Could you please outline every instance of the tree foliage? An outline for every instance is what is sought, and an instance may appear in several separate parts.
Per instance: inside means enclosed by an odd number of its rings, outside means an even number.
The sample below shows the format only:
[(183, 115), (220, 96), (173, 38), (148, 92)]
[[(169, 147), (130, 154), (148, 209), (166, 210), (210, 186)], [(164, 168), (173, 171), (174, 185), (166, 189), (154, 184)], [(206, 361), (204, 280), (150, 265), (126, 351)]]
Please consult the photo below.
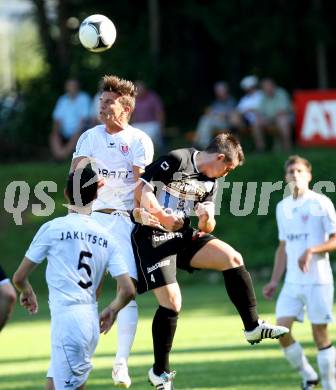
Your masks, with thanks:
[[(36, 114), (37, 131), (44, 131), (40, 141), (46, 143), (50, 121), (46, 120), (58, 95), (62, 92), (64, 80), (70, 76), (79, 78), (84, 89), (93, 94), (96, 90), (99, 78), (106, 73), (115, 73), (123, 77), (133, 79), (143, 79), (163, 96), (166, 108), (168, 125), (177, 125), (183, 129), (195, 126), (198, 116), (211, 97), (213, 82), (220, 79), (228, 81), (234, 94), (240, 96), (239, 81), (244, 75), (252, 73), (261, 77), (270, 76), (290, 91), (301, 88), (316, 88), (318, 79), (316, 46), (319, 41), (325, 49), (331, 87), (336, 84), (336, 75), (331, 71), (335, 63), (335, 24), (333, 20), (335, 4), (333, 0), (299, 0), (293, 1), (279, 0), (126, 0), (113, 2), (102, 0), (56, 0), (52, 18), (47, 0), (30, 0), (34, 5), (35, 20), (38, 25), (45, 58), (49, 71), (38, 80), (32, 81), (33, 88), (27, 88), (26, 95), (34, 101), (36, 93), (45, 94), (38, 99), (46, 102), (43, 108), (47, 113)], [(81, 20), (93, 13), (101, 13), (111, 18), (117, 27), (117, 40), (111, 50), (101, 54), (93, 54), (84, 49), (78, 42), (78, 27), (74, 28), (74, 18)], [(149, 34), (156, 34), (153, 28), (153, 4), (157, 4), (158, 12), (156, 23), (158, 36), (156, 40)], [(35, 89), (40, 84), (49, 88)], [(158, 47), (152, 48), (155, 41), (159, 43)]]

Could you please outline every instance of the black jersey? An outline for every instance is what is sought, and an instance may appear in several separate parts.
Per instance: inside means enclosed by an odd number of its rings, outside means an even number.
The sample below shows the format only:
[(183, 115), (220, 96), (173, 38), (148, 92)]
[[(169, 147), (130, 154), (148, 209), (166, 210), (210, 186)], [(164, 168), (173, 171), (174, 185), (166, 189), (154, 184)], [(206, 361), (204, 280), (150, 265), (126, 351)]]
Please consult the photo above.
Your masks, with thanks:
[(195, 163), (195, 158), (198, 152), (195, 148), (185, 148), (172, 151), (167, 155), (160, 158), (146, 167), (141, 179), (152, 186), (155, 192), (157, 199), (162, 207), (172, 209), (177, 215), (190, 216), (197, 202), (214, 201), (216, 193), (217, 185), (216, 179), (210, 178), (199, 172)]

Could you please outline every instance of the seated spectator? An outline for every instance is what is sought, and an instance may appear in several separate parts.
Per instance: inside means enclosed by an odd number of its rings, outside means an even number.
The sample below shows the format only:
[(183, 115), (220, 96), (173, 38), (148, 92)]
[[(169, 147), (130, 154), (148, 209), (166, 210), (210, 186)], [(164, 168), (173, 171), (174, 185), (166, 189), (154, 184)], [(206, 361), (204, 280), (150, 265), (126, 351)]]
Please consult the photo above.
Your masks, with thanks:
[(90, 110), (90, 99), (87, 93), (80, 91), (78, 80), (70, 79), (65, 82), (65, 94), (59, 97), (53, 112), (53, 126), (49, 141), (51, 152), (54, 158), (59, 161), (64, 160), (70, 156), (75, 148), (78, 139), (82, 132), (87, 128)]
[(259, 115), (260, 127), (266, 131), (270, 132), (274, 132), (276, 137), (274, 147), (280, 147), (284, 150), (289, 150), (292, 146), (291, 136), (292, 114), (292, 108), (290, 99), (288, 93), (283, 89), (277, 86), (273, 80), (268, 78), (266, 78), (261, 81), (262, 95), (259, 108), (260, 117)]
[(262, 152), (265, 148), (265, 143), (263, 134), (258, 121), (258, 110), (262, 95), (261, 91), (258, 88), (258, 79), (255, 75), (250, 75), (245, 77), (241, 80), (240, 87), (244, 90), (245, 94), (239, 101), (235, 112), (232, 116), (232, 123), (241, 133), (248, 129), (250, 130), (254, 141), (256, 150)]
[(231, 115), (234, 110), (236, 103), (234, 99), (229, 93), (228, 85), (222, 81), (214, 83), (214, 89), (215, 99), (205, 111), (204, 115), (199, 120), (196, 131), (195, 143), (202, 149), (208, 145), (213, 137), (215, 132), (221, 132), (231, 129)]
[(162, 133), (165, 115), (162, 102), (159, 96), (153, 91), (149, 90), (143, 81), (136, 81), (135, 83), (137, 90), (137, 94), (135, 107), (131, 121), (131, 125), (145, 132), (152, 140), (156, 148), (159, 149), (162, 147)]

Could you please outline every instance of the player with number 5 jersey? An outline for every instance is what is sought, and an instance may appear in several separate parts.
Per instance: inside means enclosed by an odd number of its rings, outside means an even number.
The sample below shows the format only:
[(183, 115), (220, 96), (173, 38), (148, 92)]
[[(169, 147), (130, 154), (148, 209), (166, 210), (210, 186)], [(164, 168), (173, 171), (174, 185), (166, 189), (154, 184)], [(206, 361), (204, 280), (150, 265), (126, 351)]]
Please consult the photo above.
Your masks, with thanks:
[[(107, 332), (112, 325), (119, 310), (127, 304), (134, 296), (134, 287), (128, 274), (127, 267), (120, 255), (118, 243), (88, 214), (88, 206), (96, 196), (98, 184), (98, 178), (90, 168), (77, 170), (69, 176), (66, 192), (72, 206), (69, 214), (63, 217), (53, 219), (42, 226), (35, 236), (20, 266), (14, 275), (13, 281), (20, 292), (20, 303), (32, 314), (38, 313), (38, 305), (36, 296), (28, 280), (29, 274), (47, 257), (46, 279), (49, 291), (49, 304), (51, 315), (51, 362), (47, 376), (48, 380), (46, 388), (59, 390), (68, 388), (82, 389), (92, 368), (91, 359), (97, 345), (100, 331)], [(117, 280), (119, 287), (116, 299), (102, 312), (99, 321), (96, 299), (96, 292), (106, 270)], [(79, 191), (73, 190), (77, 184), (81, 185)], [(80, 194), (80, 203), (75, 197)]]

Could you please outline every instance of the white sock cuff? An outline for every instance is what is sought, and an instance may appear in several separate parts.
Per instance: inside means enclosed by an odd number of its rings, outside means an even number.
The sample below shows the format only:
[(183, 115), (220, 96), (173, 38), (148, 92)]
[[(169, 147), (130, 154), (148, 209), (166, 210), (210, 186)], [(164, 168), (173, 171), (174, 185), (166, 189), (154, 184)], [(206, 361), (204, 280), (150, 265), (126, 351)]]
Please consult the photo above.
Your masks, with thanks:
[(295, 341), (295, 342), (287, 347), (285, 347), (284, 346), (283, 351), (285, 354), (294, 352), (295, 351), (301, 351), (303, 350), (301, 344), (299, 342)]
[(324, 357), (331, 356), (335, 356), (336, 352), (335, 347), (332, 345), (329, 347), (318, 351), (318, 356)]
[(135, 300), (131, 300), (125, 307), (137, 307), (138, 306), (136, 301)]

